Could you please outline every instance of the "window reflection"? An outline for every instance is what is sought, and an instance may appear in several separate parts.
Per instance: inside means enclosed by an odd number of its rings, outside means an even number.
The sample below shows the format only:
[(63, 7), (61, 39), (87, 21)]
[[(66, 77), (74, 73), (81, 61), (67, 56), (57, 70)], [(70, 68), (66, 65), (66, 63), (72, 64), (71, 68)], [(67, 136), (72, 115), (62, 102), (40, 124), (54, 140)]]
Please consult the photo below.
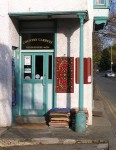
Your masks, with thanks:
[(48, 69), (48, 79), (52, 79), (52, 57), (53, 56), (49, 55), (48, 60), (48, 66), (49, 64)]
[(105, 0), (96, 0), (96, 4), (99, 5), (104, 5), (105, 4)]
[(35, 56), (35, 79), (43, 79), (43, 56)]

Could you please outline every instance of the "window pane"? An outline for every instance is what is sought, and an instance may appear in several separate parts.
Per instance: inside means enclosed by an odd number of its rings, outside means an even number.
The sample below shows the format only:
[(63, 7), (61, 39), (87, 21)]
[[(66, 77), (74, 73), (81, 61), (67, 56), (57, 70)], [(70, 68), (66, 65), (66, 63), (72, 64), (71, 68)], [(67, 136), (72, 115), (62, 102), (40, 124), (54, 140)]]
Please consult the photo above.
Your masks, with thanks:
[(105, 0), (96, 0), (96, 4), (98, 5), (102, 5), (105, 4)]
[(43, 56), (35, 56), (35, 79), (42, 79), (43, 77)]
[(52, 56), (50, 54), (48, 62), (49, 63), (48, 70), (48, 79), (52, 79)]
[(32, 79), (32, 57), (30, 56), (24, 56), (24, 79)]

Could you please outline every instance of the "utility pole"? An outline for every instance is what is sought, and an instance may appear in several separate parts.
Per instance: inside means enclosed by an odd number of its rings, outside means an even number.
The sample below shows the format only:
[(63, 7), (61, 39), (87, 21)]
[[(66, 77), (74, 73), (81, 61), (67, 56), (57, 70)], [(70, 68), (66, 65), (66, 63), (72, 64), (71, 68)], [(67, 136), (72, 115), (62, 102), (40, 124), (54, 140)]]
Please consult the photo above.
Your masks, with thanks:
[(112, 63), (113, 65), (112, 56), (112, 45), (111, 48), (111, 72), (112, 70)]

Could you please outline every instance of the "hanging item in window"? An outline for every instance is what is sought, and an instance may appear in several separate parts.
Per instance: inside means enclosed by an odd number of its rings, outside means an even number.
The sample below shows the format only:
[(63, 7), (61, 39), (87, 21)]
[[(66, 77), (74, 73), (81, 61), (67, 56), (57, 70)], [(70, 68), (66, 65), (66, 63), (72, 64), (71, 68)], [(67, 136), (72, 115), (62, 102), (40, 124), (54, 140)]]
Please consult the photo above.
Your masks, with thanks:
[(104, 5), (105, 4), (105, 0), (96, 0), (96, 5)]
[(31, 79), (32, 77), (32, 69), (31, 62), (32, 60), (30, 59), (32, 59), (30, 55), (26, 55), (25, 57), (24, 55), (24, 79)]

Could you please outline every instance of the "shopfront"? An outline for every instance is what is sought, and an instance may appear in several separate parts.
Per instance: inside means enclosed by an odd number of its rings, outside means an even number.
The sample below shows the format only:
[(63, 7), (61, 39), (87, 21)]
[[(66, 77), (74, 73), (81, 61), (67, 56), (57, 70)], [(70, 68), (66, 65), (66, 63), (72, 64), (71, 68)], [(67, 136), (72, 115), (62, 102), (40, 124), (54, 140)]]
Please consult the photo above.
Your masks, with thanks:
[[(54, 85), (53, 69), (54, 61), (53, 63), (54, 51), (54, 33), (23, 33), (21, 36), (22, 40), (21, 57), (21, 114), (24, 115), (44, 115), (48, 109), (52, 108), (53, 100), (53, 83)], [(48, 102), (49, 99), (49, 104)]]
[(12, 108), (16, 111), (13, 111), (14, 121), (15, 121), (16, 116), (42, 116), (46, 114), (46, 112), (52, 108), (53, 108), (55, 95), (54, 92), (54, 67), (55, 47), (55, 43), (54, 22), (52, 21), (22, 21), (20, 27), (21, 27), (20, 40), (20, 48), (16, 49), (15, 64), (16, 92), (15, 90), (16, 97), (14, 107)]
[[(84, 41), (85, 37), (84, 35), (85, 23), (87, 18), (85, 18), (86, 12), (65, 12), (65, 15), (63, 12), (56, 14), (55, 12), (51, 15), (42, 14), (43, 16), (36, 14), (36, 16), (29, 16), (28, 15), (24, 16), (20, 14), (10, 14), (10, 16), (18, 20), (19, 29), (19, 48), (17, 48), (16, 53), (16, 104), (13, 108), (13, 122), (15, 122), (19, 117), (26, 118), (26, 121), (31, 119), (32, 122), (35, 121), (35, 116), (37, 119), (47, 114), (51, 108), (69, 108), (78, 107), (83, 110), (83, 107), (87, 107), (84, 101), (83, 94), (84, 83), (89, 85), (85, 87), (91, 91), (91, 74), (87, 74), (86, 78), (88, 82), (85, 83), (83, 76), (84, 68), (84, 58), (91, 60), (90, 57), (85, 56), (84, 51)], [(40, 19), (40, 17), (47, 17), (47, 19)], [(76, 80), (80, 76), (80, 82)], [(80, 56), (80, 65), (78, 62)], [(91, 68), (87, 69), (91, 71)], [(88, 100), (91, 101), (91, 99)], [(91, 105), (91, 103), (88, 104)]]

